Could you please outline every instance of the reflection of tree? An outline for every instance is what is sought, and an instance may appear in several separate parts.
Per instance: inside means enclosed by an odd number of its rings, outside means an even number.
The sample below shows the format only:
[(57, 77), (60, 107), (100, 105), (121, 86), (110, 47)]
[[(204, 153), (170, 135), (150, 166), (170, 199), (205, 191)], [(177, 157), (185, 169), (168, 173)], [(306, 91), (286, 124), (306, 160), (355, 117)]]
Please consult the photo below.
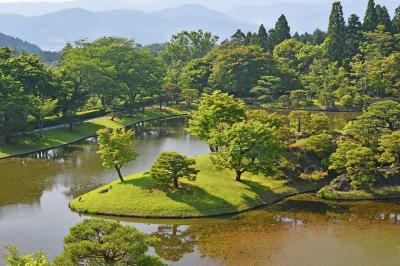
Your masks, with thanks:
[(188, 253), (192, 253), (196, 244), (195, 236), (190, 233), (187, 229), (177, 225), (160, 225), (157, 230), (153, 235), (159, 238), (160, 240), (155, 246), (155, 250), (157, 254), (164, 259), (170, 261), (179, 261), (184, 255)]

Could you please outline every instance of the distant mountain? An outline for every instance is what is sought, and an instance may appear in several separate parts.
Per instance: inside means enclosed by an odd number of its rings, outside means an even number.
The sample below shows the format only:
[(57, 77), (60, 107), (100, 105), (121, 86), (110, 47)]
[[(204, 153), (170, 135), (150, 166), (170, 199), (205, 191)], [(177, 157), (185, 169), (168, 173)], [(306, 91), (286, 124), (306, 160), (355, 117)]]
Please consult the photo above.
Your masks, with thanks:
[(42, 60), (49, 63), (57, 61), (59, 59), (60, 55), (59, 53), (53, 52), (44, 51), (38, 46), (22, 40), (21, 39), (10, 36), (0, 33), (0, 47), (7, 47), (17, 51), (17, 53), (26, 52), (34, 54), (41, 56)]
[(53, 12), (64, 10), (64, 9), (79, 8), (87, 9), (93, 11), (102, 11), (116, 9), (132, 9), (137, 7), (135, 5), (124, 0), (76, 0), (72, 1), (66, 0), (62, 2), (48, 2), (44, 1), (32, 2), (27, 1), (25, 2), (16, 2), (0, 3), (0, 13), (7, 14), (17, 14), (27, 16), (33, 16), (42, 15)]
[(218, 35), (223, 39), (232, 35), (237, 28), (241, 28), (245, 30), (254, 30), (258, 27), (253, 24), (240, 22), (222, 13), (208, 9), (204, 7), (195, 5), (186, 5), (150, 13), (127, 9), (96, 12), (89, 11), (84, 9), (68, 9), (39, 16), (35, 16), (27, 17), (19, 15), (5, 14), (0, 14), (0, 32), (21, 38), (38, 45), (43, 49), (48, 50), (58, 50), (64, 47), (67, 42), (72, 42), (83, 38), (91, 40), (104, 36), (122, 36), (135, 39), (138, 43), (147, 44), (167, 41), (171, 35), (182, 30), (194, 30), (201, 29), (212, 32)]

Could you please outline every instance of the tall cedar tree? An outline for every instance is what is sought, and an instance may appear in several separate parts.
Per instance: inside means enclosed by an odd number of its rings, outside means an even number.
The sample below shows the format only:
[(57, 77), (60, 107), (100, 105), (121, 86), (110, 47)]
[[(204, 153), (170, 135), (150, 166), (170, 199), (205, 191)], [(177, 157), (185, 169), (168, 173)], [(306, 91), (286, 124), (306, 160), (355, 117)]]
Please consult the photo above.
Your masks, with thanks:
[(243, 33), (241, 29), (238, 29), (231, 37), (231, 43), (237, 45), (244, 45), (245, 43), (246, 36), (245, 33)]
[(275, 25), (275, 28), (270, 30), (269, 37), (269, 44), (268, 49), (272, 49), (277, 45), (284, 41), (284, 40), (292, 38), (291, 37), (290, 32), (290, 28), (286, 18), (283, 14), (278, 18), (278, 20)]
[(363, 41), (362, 23), (361, 22), (358, 16), (354, 14), (353, 14), (349, 17), (348, 21), (348, 25), (346, 28), (345, 53), (346, 59), (350, 60), (356, 55), (360, 53), (360, 45)]
[(376, 28), (378, 24), (378, 22), (376, 8), (374, 0), (369, 0), (367, 10), (364, 19), (363, 30), (366, 32), (374, 31)]
[(258, 33), (257, 39), (258, 43), (264, 50), (268, 50), (268, 34), (263, 24), (261, 24), (259, 28)]
[(342, 6), (340, 2), (333, 2), (331, 14), (329, 19), (328, 36), (328, 41), (327, 46), (328, 50), (328, 54), (331, 61), (336, 61), (341, 63), (344, 57), (345, 39), (345, 21), (343, 17), (343, 11)]
[(377, 5), (376, 8), (377, 19), (377, 23), (378, 25), (382, 25), (385, 27), (385, 31), (390, 32), (392, 32), (392, 24), (390, 16), (386, 7), (385, 6)]
[(400, 34), (400, 5), (396, 10), (392, 22), (393, 33), (396, 34)]

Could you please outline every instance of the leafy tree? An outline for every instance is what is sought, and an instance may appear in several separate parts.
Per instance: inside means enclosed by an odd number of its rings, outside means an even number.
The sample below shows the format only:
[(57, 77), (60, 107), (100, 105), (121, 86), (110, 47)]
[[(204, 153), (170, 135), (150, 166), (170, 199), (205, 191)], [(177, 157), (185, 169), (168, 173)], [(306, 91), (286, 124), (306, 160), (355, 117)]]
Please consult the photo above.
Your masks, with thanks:
[(188, 107), (190, 107), (194, 101), (198, 98), (198, 91), (195, 89), (186, 89), (182, 90), (181, 98), (187, 102)]
[(340, 2), (333, 2), (331, 14), (329, 19), (328, 36), (326, 42), (329, 59), (334, 62), (338, 62), (341, 64), (344, 58), (345, 50), (344, 52), (345, 44), (345, 33), (346, 31), (345, 26), (345, 22), (343, 16), (343, 11), (342, 6)]
[(400, 171), (400, 131), (395, 131), (391, 133), (383, 136), (379, 141), (379, 148), (378, 148), (381, 153), (379, 157), (378, 156), (378, 161), (383, 164), (389, 165), (390, 167), (397, 168), (397, 172)]
[(205, 32), (201, 30), (188, 32), (189, 31), (183, 31), (173, 35), (170, 41), (166, 45), (164, 50), (161, 55), (167, 65), (174, 66), (178, 65), (182, 67), (182, 63), (186, 63), (193, 59), (198, 58), (204, 57), (215, 45), (219, 38), (219, 37), (209, 32)]
[(375, 180), (374, 176), (376, 169), (375, 156), (373, 152), (370, 148), (364, 147), (360, 147), (353, 150), (348, 151), (346, 154), (346, 161), (345, 165), (346, 169), (346, 175), (351, 181), (351, 185), (353, 189), (368, 188), (372, 185)]
[(58, 99), (49, 99), (38, 97), (31, 99), (34, 104), (34, 114), (38, 122), (39, 136), (42, 134), (44, 125), (44, 119), (49, 116), (51, 116), (56, 108), (58, 103)]
[(211, 72), (212, 64), (211, 57), (207, 56), (199, 59), (194, 59), (187, 64), (182, 70), (179, 80), (178, 84), (180, 88), (187, 89), (196, 89), (199, 93), (203, 93), (205, 88), (209, 87), (208, 82)]
[(216, 89), (221, 89), (234, 95), (243, 97), (247, 96), (252, 88), (255, 87), (261, 76), (270, 74), (275, 68), (272, 58), (269, 54), (265, 52), (258, 46), (223, 46), (218, 49), (214, 50), (214, 54), (215, 58), (213, 62), (212, 73), (209, 79), (209, 83)]
[(96, 265), (164, 265), (158, 257), (151, 256), (146, 254), (150, 246), (156, 243), (157, 239), (139, 231), (133, 227), (129, 226), (125, 226), (115, 222), (96, 219), (87, 219), (70, 229), (70, 233), (64, 238), (64, 251), (55, 261), (55, 265), (77, 265), (81, 264)]
[(400, 104), (394, 101), (390, 100), (385, 100), (373, 104), (369, 106), (367, 110), (359, 117), (354, 121), (349, 123), (345, 128), (346, 132), (353, 135), (358, 139), (362, 141), (366, 144), (371, 144), (377, 143), (380, 137), (388, 133), (395, 131), (400, 130)]
[(318, 181), (320, 181), (324, 179), (328, 176), (328, 172), (320, 171), (314, 171), (310, 173), (302, 173), (300, 176), (300, 178), (304, 180), (313, 182), (315, 186), (315, 190), (317, 191), (317, 185)]
[(305, 129), (308, 118), (309, 120), (310, 115), (308, 112), (304, 111), (291, 111), (288, 116), (288, 118), (291, 128), (292, 128), (298, 132), (303, 132)]
[[(216, 128), (221, 124), (226, 124), (231, 125), (237, 122), (245, 119), (245, 104), (241, 101), (236, 100), (231, 96), (220, 91), (214, 91), (211, 95), (203, 94), (200, 102), (198, 111), (193, 114), (189, 122), (189, 126), (188, 131), (195, 136), (204, 142), (209, 143), (212, 130)], [(217, 147), (210, 146), (211, 151)]]
[(290, 100), (293, 106), (303, 106), (307, 105), (308, 101), (307, 100), (307, 96), (306, 91), (302, 90), (294, 90), (290, 92)]
[(309, 119), (307, 123), (306, 124), (306, 129), (307, 133), (312, 134), (320, 134), (325, 133), (329, 131), (329, 120), (326, 114), (322, 113), (315, 113), (311, 114)]
[(11, 246), (7, 246), (6, 249), (8, 251), (8, 255), (4, 256), (5, 260), (6, 260), (8, 265), (11, 266), (50, 266), (50, 264), (47, 259), (46, 255), (42, 252), (38, 252), (31, 254), (20, 255), (18, 249), (18, 248)]
[(258, 100), (263, 101), (267, 101), (271, 99), (276, 99), (278, 96), (284, 94), (281, 90), (282, 86), (282, 81), (280, 77), (272, 76), (262, 76), (260, 80), (258, 82), (258, 86), (254, 87), (251, 91), (251, 93), (257, 96)]
[(313, 153), (323, 160), (329, 157), (333, 150), (333, 138), (330, 134), (324, 133), (321, 134), (312, 136), (308, 138), (302, 140), (302, 146), (305, 152)]
[(376, 28), (378, 24), (378, 19), (375, 4), (374, 0), (369, 0), (367, 10), (365, 14), (363, 26), (364, 31), (367, 32), (374, 31)]
[(5, 76), (0, 73), (0, 135), (4, 137), (4, 141), (7, 143), (11, 143), (11, 136), (18, 132), (25, 130), (29, 128), (29, 116), (32, 112), (32, 108), (30, 98), (25, 94), (24, 89), (21, 83), (17, 81), (10, 76)]
[(199, 171), (195, 169), (196, 162), (194, 159), (190, 159), (183, 155), (179, 154), (175, 152), (162, 152), (159, 156), (151, 168), (149, 172), (149, 176), (155, 179), (157, 183), (164, 184), (168, 184), (173, 183), (175, 189), (179, 189), (179, 185), (178, 181), (183, 178), (185, 178), (191, 181), (195, 181)]
[(354, 103), (354, 98), (350, 95), (344, 95), (340, 100), (340, 102), (343, 106), (344, 107), (347, 109), (351, 109), (353, 107)]
[(121, 181), (124, 182), (124, 179), (121, 173), (121, 168), (126, 164), (137, 158), (137, 153), (133, 149), (133, 145), (134, 131), (127, 131), (122, 129), (111, 132), (107, 129), (97, 131), (98, 137), (99, 148), (98, 152), (101, 157), (103, 162), (103, 166), (107, 169), (115, 168)]
[(370, 186), (375, 180), (374, 174), (376, 170), (375, 157), (374, 153), (370, 148), (364, 147), (357, 143), (348, 141), (340, 141), (338, 144), (338, 148), (335, 153), (330, 156), (330, 165), (329, 169), (334, 170), (339, 174), (343, 174), (345, 176), (351, 181), (351, 185), (353, 189), (366, 188)]
[(245, 40), (245, 45), (254, 45), (258, 43), (258, 37), (257, 33), (253, 33), (249, 31), (246, 35)]
[(277, 139), (274, 134), (275, 129), (266, 124), (256, 121), (242, 121), (215, 133), (214, 138), (214, 143), (221, 148), (216, 152), (212, 154), (212, 159), (216, 167), (223, 169), (230, 169), (236, 172), (236, 181), (240, 182), (243, 173), (248, 172), (255, 174), (261, 173), (266, 175), (274, 172), (275, 168), (276, 162), (282, 155), (283, 151), (280, 143)]

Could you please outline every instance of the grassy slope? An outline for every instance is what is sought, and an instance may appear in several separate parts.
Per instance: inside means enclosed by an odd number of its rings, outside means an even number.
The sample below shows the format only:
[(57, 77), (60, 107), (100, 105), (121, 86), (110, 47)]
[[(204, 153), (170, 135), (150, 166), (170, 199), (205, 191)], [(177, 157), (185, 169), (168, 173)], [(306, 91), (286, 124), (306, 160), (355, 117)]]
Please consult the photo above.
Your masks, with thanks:
[[(195, 182), (185, 181), (181, 182), (181, 188), (177, 191), (162, 190), (155, 185), (153, 179), (140, 173), (127, 177), (125, 184), (117, 181), (105, 186), (101, 187), (82, 196), (80, 201), (76, 198), (71, 204), (71, 208), (77, 211), (86, 213), (141, 217), (198, 217), (224, 214), (242, 211), (264, 204), (272, 203), (285, 196), (312, 189), (312, 185), (306, 184), (294, 186), (287, 186), (284, 181), (273, 180), (262, 176), (245, 176), (242, 183), (234, 182), (234, 173), (229, 171), (215, 171), (208, 156), (204, 155), (196, 158), (200, 172)], [(108, 193), (99, 193), (108, 187), (113, 186)]]
[(185, 112), (179, 107), (177, 108), (164, 107), (162, 111), (159, 111), (157, 107), (147, 109), (144, 113), (138, 112), (134, 117), (119, 119), (115, 119), (115, 121), (111, 121), (110, 117), (102, 117), (85, 122), (79, 125), (75, 125), (72, 132), (69, 132), (68, 128), (59, 128), (46, 131), (43, 134), (43, 138), (33, 141), (31, 139), (27, 139), (16, 145), (6, 145), (2, 144), (0, 147), (0, 158), (31, 152), (37, 150), (54, 147), (81, 139), (87, 137), (95, 135), (97, 130), (105, 127), (112, 128), (117, 128), (140, 121), (170, 115), (177, 115)]
[(389, 199), (400, 198), (400, 186), (390, 186), (373, 189), (369, 191), (361, 190), (356, 190), (345, 192), (341, 192), (335, 190), (329, 186), (323, 188), (318, 192), (318, 196), (324, 199), (337, 200), (370, 200), (385, 199)]

